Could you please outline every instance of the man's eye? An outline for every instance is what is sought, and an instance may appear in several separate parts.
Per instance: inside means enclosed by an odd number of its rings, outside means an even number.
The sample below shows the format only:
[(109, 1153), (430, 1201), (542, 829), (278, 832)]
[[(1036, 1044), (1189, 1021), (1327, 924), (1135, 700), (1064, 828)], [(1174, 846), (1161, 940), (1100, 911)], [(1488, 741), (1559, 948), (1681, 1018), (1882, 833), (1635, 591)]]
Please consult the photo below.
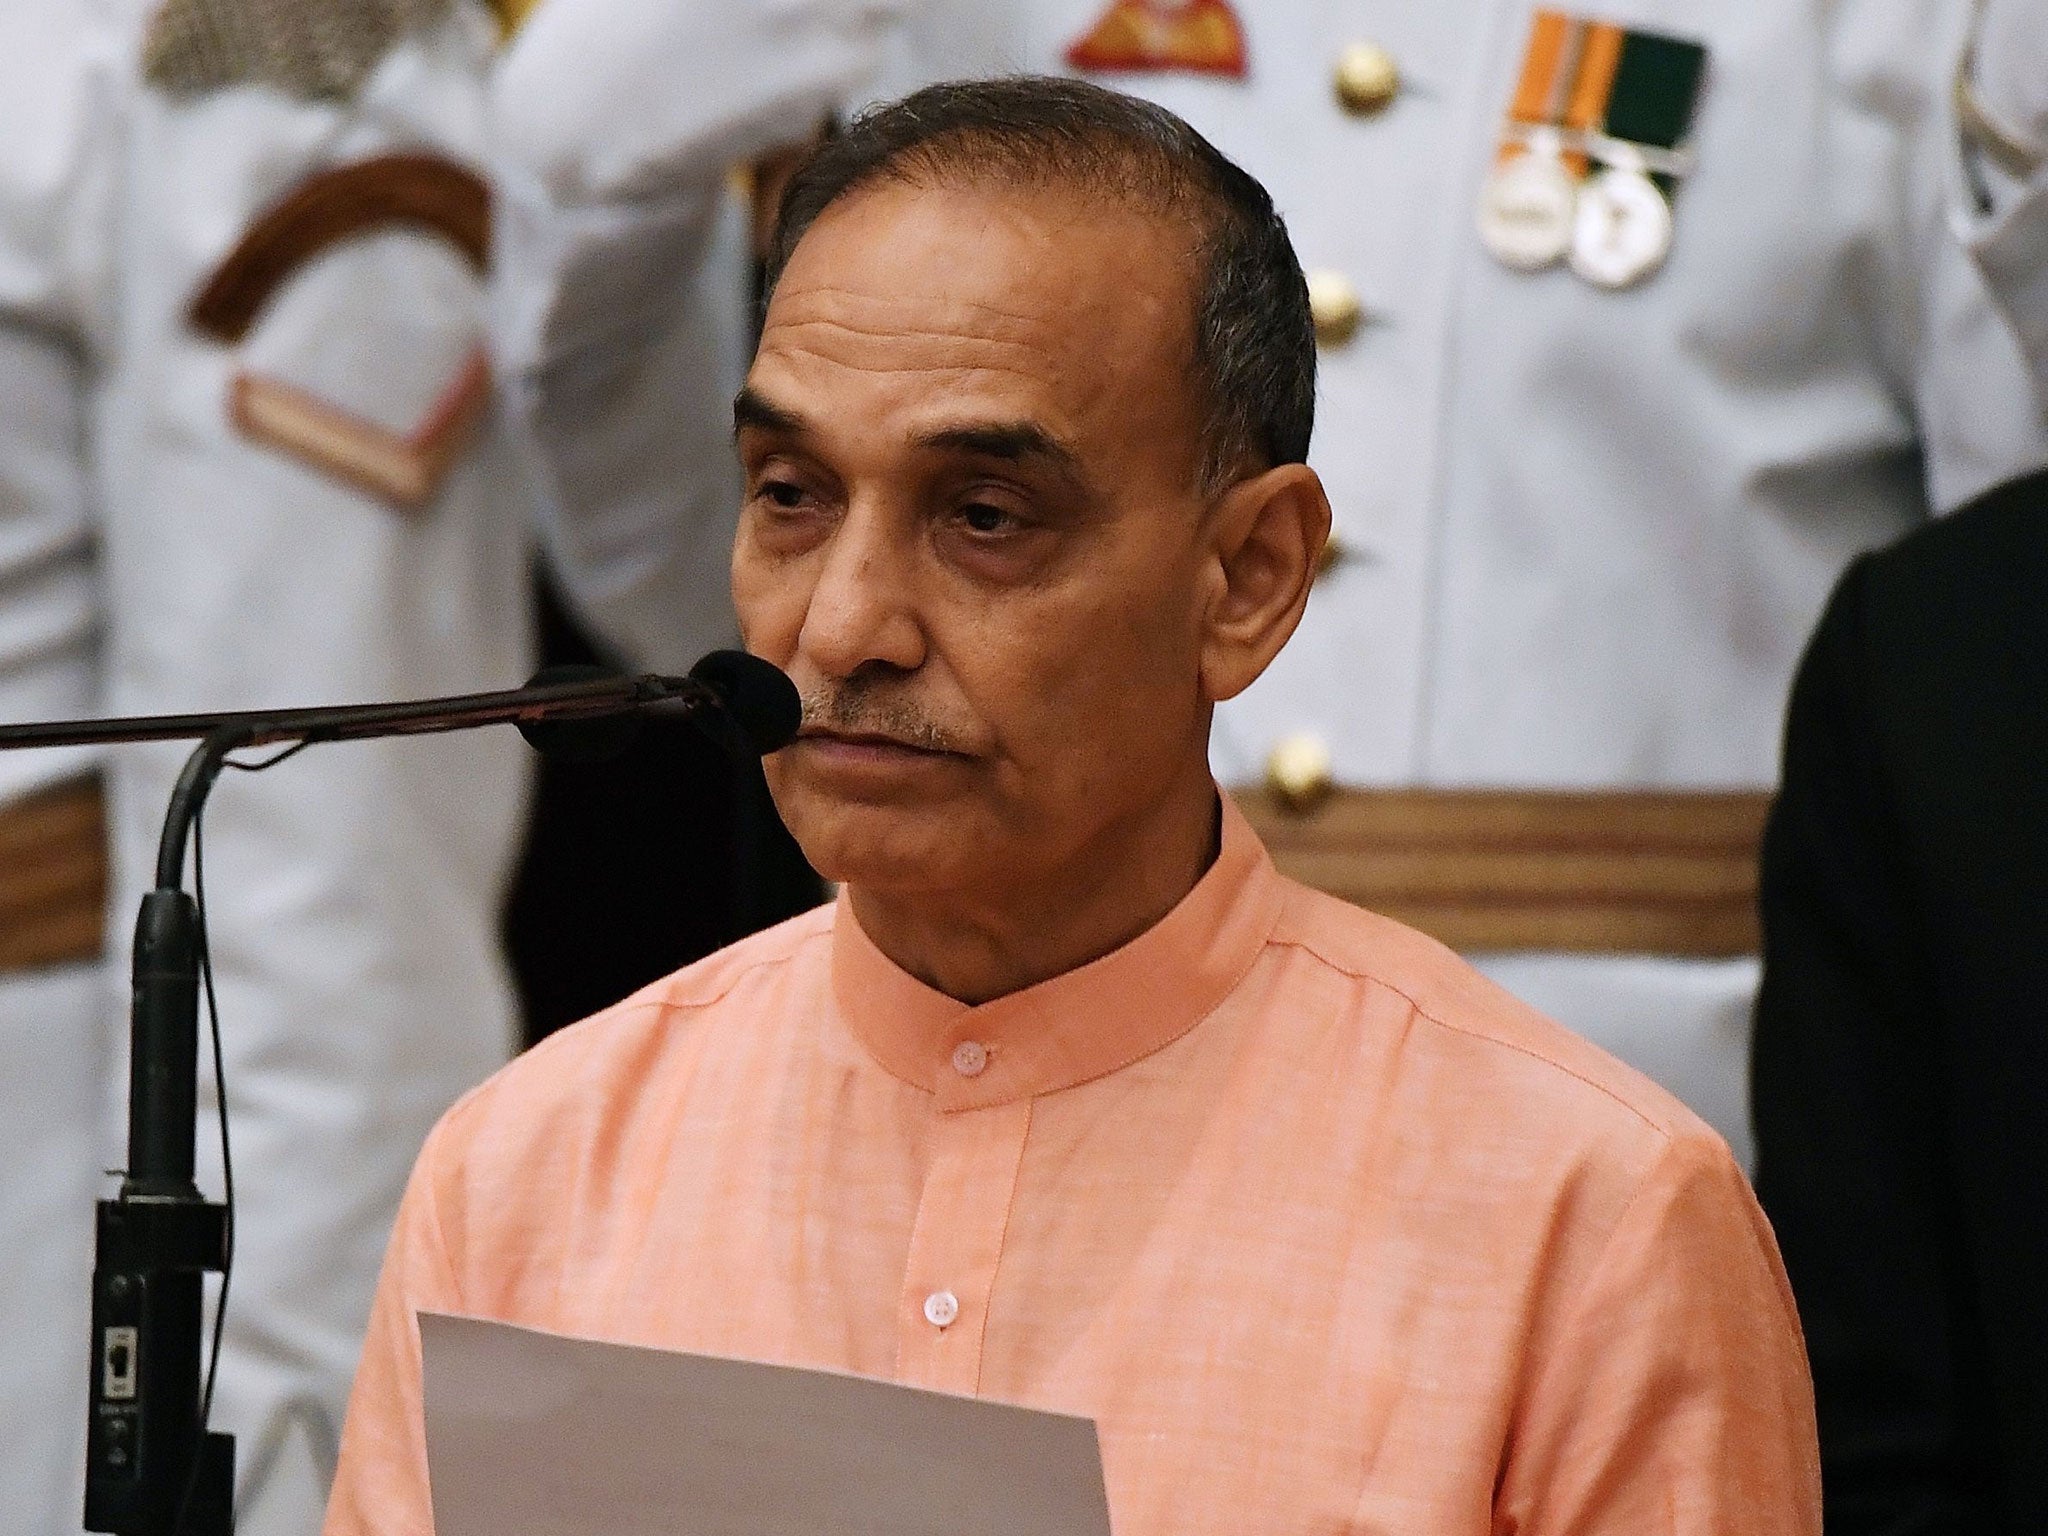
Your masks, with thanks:
[(784, 480), (768, 480), (760, 485), (757, 494), (779, 508), (792, 509), (802, 506), (805, 496), (803, 488), (795, 483)]
[(985, 503), (971, 503), (961, 509), (961, 518), (971, 530), (978, 534), (994, 534), (1006, 532), (1020, 526), (1019, 521), (1012, 513), (1000, 507)]

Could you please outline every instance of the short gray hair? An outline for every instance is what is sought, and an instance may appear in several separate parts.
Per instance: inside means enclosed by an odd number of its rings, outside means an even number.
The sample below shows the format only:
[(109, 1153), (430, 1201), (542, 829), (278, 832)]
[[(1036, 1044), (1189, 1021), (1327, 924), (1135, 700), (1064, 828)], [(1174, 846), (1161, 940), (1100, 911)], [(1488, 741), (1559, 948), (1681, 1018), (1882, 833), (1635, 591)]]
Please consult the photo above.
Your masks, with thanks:
[(1056, 185), (1121, 201), (1134, 200), (1190, 228), (1201, 269), (1194, 299), (1194, 368), (1206, 396), (1200, 482), (1213, 491), (1267, 467), (1305, 461), (1313, 423), (1316, 351), (1306, 284), (1284, 224), (1265, 188), (1173, 113), (1143, 100), (1072, 79), (1025, 76), (938, 84), (859, 114), (841, 133), (825, 142), (791, 179), (781, 202), (763, 290), (770, 293), (802, 236), (834, 201), (878, 182)]

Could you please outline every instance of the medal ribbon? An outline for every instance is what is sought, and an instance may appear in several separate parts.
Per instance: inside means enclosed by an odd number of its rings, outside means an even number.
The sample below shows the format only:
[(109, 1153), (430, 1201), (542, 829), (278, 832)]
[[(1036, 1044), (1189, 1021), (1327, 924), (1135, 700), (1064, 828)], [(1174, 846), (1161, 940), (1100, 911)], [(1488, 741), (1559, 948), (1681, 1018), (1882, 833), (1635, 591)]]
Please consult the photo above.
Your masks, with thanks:
[[(1627, 33), (1605, 105), (1602, 130), (1608, 138), (1641, 148), (1675, 152), (1692, 124), (1707, 51), (1699, 44), (1650, 32)], [(1651, 167), (1652, 178), (1669, 197), (1675, 178), (1669, 171)]]
[(1506, 117), (1497, 159), (1502, 162), (1526, 151), (1531, 139), (1549, 130), (1562, 146), (1562, 161), (1576, 178), (1584, 178), (1606, 139), (1636, 148), (1667, 194), (1678, 162), (1674, 154), (1690, 125), (1704, 68), (1704, 46), (1651, 32), (1632, 31), (1607, 22), (1589, 21), (1549, 8), (1534, 11), (1521, 69)]

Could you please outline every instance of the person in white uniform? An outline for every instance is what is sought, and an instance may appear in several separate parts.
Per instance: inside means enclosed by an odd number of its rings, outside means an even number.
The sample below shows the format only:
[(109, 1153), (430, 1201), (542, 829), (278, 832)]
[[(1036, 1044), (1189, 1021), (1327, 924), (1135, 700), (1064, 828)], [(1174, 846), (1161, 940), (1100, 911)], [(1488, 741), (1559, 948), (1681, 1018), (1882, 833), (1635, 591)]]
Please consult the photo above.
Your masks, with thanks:
[[(1361, 11), (1206, 0), (1058, 0), (990, 6), (941, 0), (903, 32), (879, 91), (993, 70), (1079, 68), (1152, 96), (1186, 116), (1271, 184), (1308, 260), (1323, 336), (1323, 412), (1314, 457), (1334, 491), (1339, 549), (1287, 661), (1220, 717), (1213, 755), (1228, 782), (1272, 780), (1309, 815), (1329, 785), (1666, 793), (1649, 810), (1680, 847), (1723, 810), (1707, 792), (1768, 786), (1783, 695), (1801, 637), (1848, 557), (2048, 457), (2048, 432), (2022, 388), (2026, 366), (1952, 220), (1948, 64), (1968, 18), (1957, 0), (1775, 0), (1761, 8), (1634, 0), (1563, 21), (1574, 52), (1553, 68), (1554, 100), (1532, 114), (1519, 99), (1545, 18), (1522, 0)], [(701, 19), (670, 7), (553, 2), (563, 36), (588, 45), (551, 121), (603, 120), (616, 100), (657, 101), (601, 152), (553, 166), (550, 195), (584, 211), (573, 260), (620, 271), (634, 326), (584, 328), (562, 355), (589, 376), (631, 381), (678, 323), (648, 260), (691, 214), (676, 178), (713, 139), (655, 83), (719, 53)], [(1477, 956), (1498, 978), (1683, 1094), (1746, 1156), (1745, 1056), (1754, 960), (1726, 939), (1673, 952), (1561, 953), (1535, 942)], [(661, 612), (663, 541), (722, 539), (724, 519), (645, 493), (612, 495), (611, 541), (580, 551), (594, 587), (631, 583)], [(1622, 47), (1696, 60), (1692, 87), (1664, 142), (1631, 143), (1614, 131), (1617, 84), (1582, 97), (1602, 33)], [(1590, 163), (1530, 246), (1530, 205), (1503, 192), (1503, 145), (1523, 152), (1548, 113)], [(617, 453), (661, 486), (674, 461)], [(710, 440), (705, 421), (681, 412), (694, 460)], [(612, 413), (630, 439), (646, 413)]]
[[(1226, 782), (1272, 782), (1308, 817), (1331, 786), (1416, 786), (1424, 821), (1450, 820), (1448, 843), (1526, 829), (1526, 803), (1469, 826), (1459, 790), (1610, 791), (1622, 798), (1664, 792), (1648, 811), (1678, 848), (1715, 833), (1717, 790), (1762, 792), (1773, 776), (1776, 724), (1797, 648), (1836, 573), (1852, 555), (2048, 457), (2048, 432), (2021, 387), (2026, 367), (1949, 215), (1953, 169), (1946, 69), (1968, 18), (1959, 0), (1774, 0), (1760, 7), (1632, 0), (1580, 16), (1497, 0), (1383, 10), (1187, 0), (1056, 0), (994, 6), (943, 0), (912, 19), (877, 90), (1002, 69), (1080, 69), (1162, 100), (1271, 185), (1308, 263), (1324, 342), (1317, 461), (1338, 509), (1337, 552), (1288, 658), (1219, 718), (1213, 756)], [(649, 102), (602, 152), (554, 165), (549, 194), (585, 210), (571, 261), (618, 272), (634, 326), (584, 328), (564, 355), (587, 377), (631, 380), (678, 324), (650, 259), (689, 214), (678, 175), (703, 163), (702, 115), (654, 85), (720, 54), (700, 18), (668, 8), (554, 1), (549, 10), (584, 52), (551, 122), (603, 121), (617, 100)], [(1745, 1058), (1754, 959), (1725, 937), (1702, 945), (1478, 943), (1484, 966), (1525, 996), (1680, 1092), (1746, 1156)], [(615, 494), (611, 542), (582, 550), (593, 585), (665, 582), (651, 549), (676, 539), (672, 499)], [(1622, 875), (1671, 900), (1651, 859)], [(671, 465), (615, 454), (663, 484)], [(1528, 891), (1480, 890), (1473, 904)]]
[[(527, 538), (490, 440), (481, 264), (487, 257), (483, 90), (495, 39), (487, 17), (453, 4), (268, 8), (186, 1), (93, 0), (80, 5), (6, 7), (0, 90), (11, 119), (1, 174), (41, 195), (10, 199), (0, 231), (10, 262), (3, 335), (35, 363), (9, 369), (8, 472), (41, 471), (7, 516), (10, 541), (41, 526), (45, 564), (27, 571), (79, 610), (66, 622), (88, 634), (95, 574), (104, 677), (6, 697), (14, 717), (233, 708), (479, 689), (517, 683), (527, 670), (521, 600)], [(208, 900), (237, 1154), (237, 1264), (213, 1423), (240, 1437), (243, 1529), (264, 1536), (314, 1529), (387, 1224), (420, 1138), (451, 1099), (507, 1059), (515, 1031), (494, 928), (522, 795), (521, 744), (483, 736), (329, 748), (220, 788), (207, 821)], [(33, 1139), (0, 1204), (10, 1224), (45, 1205), (36, 1252), (63, 1256), (10, 1301), (5, 1403), (25, 1424), (0, 1446), (10, 1528), (31, 1533), (79, 1528), (92, 1172), (116, 1159), (126, 941), (183, 745), (110, 753), (110, 970), (85, 1006), (37, 1023), (53, 1086), (38, 1093), (28, 1045), (6, 1041), (7, 1133)], [(49, 613), (46, 655), (84, 662)], [(9, 759), (7, 771), (67, 772), (40, 754)], [(81, 566), (88, 510), (98, 563)], [(7, 623), (29, 610), (10, 586)]]
[[(617, 127), (616, 98), (580, 119), (549, 116), (559, 74), (577, 76), (576, 39), (537, 25), (512, 50), (499, 96), (509, 260), (492, 269), (494, 21), (468, 0), (321, 0), (279, 8), (249, 0), (87, 0), (75, 6), (0, 5), (0, 334), (8, 408), (0, 431), (0, 703), (9, 718), (235, 708), (469, 691), (517, 684), (529, 669), (525, 581), (535, 515), (560, 561), (606, 552), (600, 580), (565, 573), (593, 621), (642, 664), (678, 667), (726, 636), (730, 614), (696, 570), (703, 521), (732, 515), (677, 424), (726, 399), (722, 361), (744, 327), (745, 251), (718, 243), (727, 158), (776, 141), (785, 112), (821, 115), (874, 60), (880, 9), (846, 4), (713, 21), (726, 64), (755, 70), (691, 128), (704, 154), (674, 170), (682, 212), (639, 277), (680, 302), (686, 335), (623, 375), (577, 364), (584, 337), (633, 322), (633, 290), (602, 264), (578, 263), (582, 186), (547, 178), (600, 160)], [(505, 1060), (516, 1034), (496, 923), (522, 807), (526, 750), (510, 732), (322, 747), (259, 776), (228, 775), (206, 818), (207, 892), (236, 1156), (237, 1256), (214, 1426), (239, 1436), (238, 1528), (267, 1536), (317, 1529), (364, 1317), (392, 1212), (421, 1137), (450, 1100)], [(181, 745), (112, 754), (111, 966), (0, 967), (0, 1119), (13, 1157), (0, 1222), (22, 1260), (10, 1266), (0, 1487), (12, 1530), (76, 1530), (82, 1467), (86, 1298), (93, 1171), (114, 1159), (126, 943)], [(0, 812), (91, 768), (76, 754), (0, 759)], [(494, 413), (485, 347), (512, 382)], [(730, 472), (719, 426), (708, 475), (721, 488)], [(92, 674), (95, 625), (103, 631), (105, 677)], [(92, 829), (67, 798), (71, 843)]]
[[(2024, 391), (2025, 365), (1950, 220), (1949, 66), (1968, 18), (1962, 0), (1609, 0), (1587, 13), (1543, 12), (1525, 0), (1305, 5), (1256, 0), (938, 0), (897, 36), (883, 94), (952, 75), (1073, 69), (1142, 93), (1184, 116), (1272, 188), (1309, 270), (1323, 341), (1315, 462), (1337, 509), (1337, 552), (1284, 659), (1218, 718), (1212, 757), (1226, 783), (1274, 786), (1311, 825), (1335, 786), (1409, 786), (1407, 807), (1458, 857), (1489, 837), (1511, 875), (1531, 805), (1473, 809), (1475, 791), (1610, 791), (1577, 821), (1656, 792), (1643, 811), (1679, 850), (1716, 837), (1733, 847), (1737, 940), (1554, 947), (1539, 931), (1466, 946), (1509, 987), (1679, 1092), (1747, 1157), (1746, 1051), (1753, 983), (1752, 848), (1791, 667), (1832, 580), (1851, 556), (2048, 457), (2048, 431)], [(660, 238), (676, 156), (653, 112), (614, 157), (606, 237), (619, 250)], [(608, 66), (620, 100), (697, 57), (688, 27), (647, 24), (631, 57)], [(654, 310), (647, 326), (592, 348), (618, 369), (663, 331)], [(1647, 883), (1646, 908), (1687, 897), (1648, 857), (1618, 877)], [(1511, 883), (1462, 893), (1474, 909), (1531, 896)], [(1749, 833), (1726, 839), (1727, 796), (1748, 790)]]
[(543, 0), (523, 24), (492, 85), (501, 203), (496, 336), (499, 365), (557, 572), (572, 601), (631, 665), (680, 672), (709, 648), (737, 643), (726, 570), (740, 499), (728, 409), (751, 354), (749, 211), (729, 176), (760, 155), (804, 138), (871, 84), (903, 6), (893, 0), (794, 0), (769, 8), (646, 0)]
[[(1330, 489), (1340, 547), (1286, 656), (1218, 719), (1212, 757), (1225, 783), (1256, 784), (1272, 771), (1295, 801), (1312, 805), (1322, 785), (1609, 791), (1760, 789), (1772, 782), (1785, 687), (1832, 580), (1852, 555), (2048, 457), (2048, 431), (2022, 385), (2025, 367), (1949, 223), (1948, 65), (1967, 16), (1952, 0), (1599, 0), (1546, 21), (1527, 0), (1289, 6), (1254, 0), (1052, 0), (976, 6), (947, 2), (928, 15), (900, 53), (899, 82), (995, 70), (1082, 70), (1179, 112), (1271, 187), (1309, 270), (1323, 339), (1314, 462)], [(1498, 981), (1681, 1093), (1746, 1156), (1745, 1050), (1756, 966), (1747, 955), (1553, 953), (1536, 946), (1476, 957)], [(1497, 178), (1518, 150), (1525, 170), (1545, 152), (1583, 172), (1553, 208), (1513, 198)], [(1604, 193), (1660, 190), (1662, 230)], [(1655, 100), (1675, 61), (1699, 68), (1689, 100)], [(1228, 19), (1239, 35), (1242, 74), (1208, 47)], [(1629, 134), (1617, 130), (1629, 82), (1639, 98)], [(1605, 37), (1610, 86), (1589, 88)], [(1546, 69), (1545, 35), (1563, 46)]]
[[(114, 293), (93, 396), (107, 621), (107, 710), (121, 714), (456, 693), (516, 685), (531, 671), (523, 599), (528, 540), (476, 364), (486, 336), (486, 79), (497, 41), (489, 16), (461, 4), (303, 5), (267, 13), (288, 20), (238, 53), (209, 53), (204, 11), (252, 13), (173, 1), (151, 13), (118, 134), (120, 219), (111, 237)], [(439, 1112), (511, 1056), (517, 1024), (496, 930), (529, 768), (517, 737), (490, 733), (321, 747), (260, 776), (231, 774), (212, 796), (205, 829), (208, 919), (220, 1003), (237, 1176), (236, 1255), (214, 1425), (238, 1435), (240, 1530), (282, 1536), (316, 1528), (380, 1249), (411, 1155)], [(116, 753), (114, 927), (118, 946), (152, 871), (164, 804), (189, 743)], [(322, 24), (360, 44), (339, 62), (316, 51)], [(317, 208), (344, 227), (326, 243), (303, 211)], [(283, 252), (281, 280), (239, 257)]]

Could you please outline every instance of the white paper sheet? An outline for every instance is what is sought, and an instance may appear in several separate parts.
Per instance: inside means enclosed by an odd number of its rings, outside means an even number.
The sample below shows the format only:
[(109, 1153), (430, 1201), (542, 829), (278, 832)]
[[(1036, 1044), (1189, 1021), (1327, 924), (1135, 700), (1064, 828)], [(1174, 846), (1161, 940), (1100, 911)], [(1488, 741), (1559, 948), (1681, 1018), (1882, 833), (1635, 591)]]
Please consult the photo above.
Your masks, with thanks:
[(425, 1415), (436, 1536), (1111, 1536), (1094, 1421), (839, 1374), (590, 1341), (475, 1319), (422, 1313)]

